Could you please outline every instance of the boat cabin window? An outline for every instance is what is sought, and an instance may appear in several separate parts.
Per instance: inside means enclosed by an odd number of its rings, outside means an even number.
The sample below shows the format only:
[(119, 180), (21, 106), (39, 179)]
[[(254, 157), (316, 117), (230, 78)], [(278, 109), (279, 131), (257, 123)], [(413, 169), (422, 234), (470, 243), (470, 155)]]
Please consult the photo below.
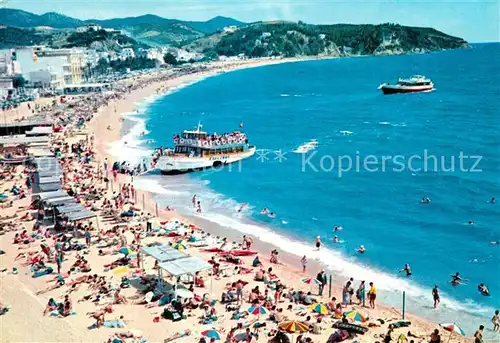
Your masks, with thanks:
[(199, 140), (203, 140), (207, 138), (207, 134), (205, 133), (183, 133), (182, 136), (182, 138), (187, 139)]

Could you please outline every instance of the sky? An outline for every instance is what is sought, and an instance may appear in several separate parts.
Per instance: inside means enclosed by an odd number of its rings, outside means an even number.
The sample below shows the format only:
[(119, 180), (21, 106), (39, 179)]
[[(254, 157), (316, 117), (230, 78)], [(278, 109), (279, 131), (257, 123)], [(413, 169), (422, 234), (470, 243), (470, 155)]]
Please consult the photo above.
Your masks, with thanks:
[(500, 42), (500, 0), (464, 0), (460, 1), (444, 0), (330, 0), (0, 0), (0, 4), (39, 14), (50, 12), (56, 12), (80, 19), (102, 19), (142, 15), (149, 13), (168, 18), (203, 21), (219, 15), (231, 17), (246, 22), (265, 20), (285, 20), (296, 21), (301, 20), (308, 23), (317, 24), (349, 23), (360, 24), (366, 23), (375, 24), (390, 22), (413, 26), (433, 27), (446, 33), (463, 38), (470, 42)]

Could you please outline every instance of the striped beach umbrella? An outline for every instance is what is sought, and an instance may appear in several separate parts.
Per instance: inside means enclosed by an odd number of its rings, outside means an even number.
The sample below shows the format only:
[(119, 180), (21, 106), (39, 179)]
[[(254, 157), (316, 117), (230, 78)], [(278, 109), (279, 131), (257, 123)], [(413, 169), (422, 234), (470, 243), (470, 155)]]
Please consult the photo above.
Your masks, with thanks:
[(126, 256), (130, 255), (134, 253), (134, 250), (132, 248), (126, 247), (124, 247), (122, 248), (118, 251)]
[(186, 250), (187, 248), (182, 242), (180, 243), (176, 243), (173, 247), (174, 249), (181, 250)]
[(320, 285), (321, 283), (320, 281), (314, 278), (305, 278), (300, 281), (303, 283), (309, 285)]
[(284, 322), (279, 325), (280, 330), (290, 333), (305, 332), (309, 331), (309, 326), (306, 324), (302, 322), (294, 321), (286, 321), (288, 322)]
[(213, 339), (219, 340), (221, 339), (221, 335), (220, 334), (217, 330), (213, 329), (209, 329), (211, 330), (206, 330), (201, 333), (204, 337), (211, 338), (215, 338)]
[(352, 319), (355, 321), (361, 322), (363, 323), (367, 321), (367, 320), (364, 315), (356, 311), (350, 311), (344, 313), (347, 319), (348, 318)]
[(265, 314), (269, 311), (264, 307), (259, 305), (252, 305), (248, 310), (248, 312), (255, 315)]
[(439, 325), (447, 331), (452, 332), (450, 333), (455, 333), (461, 336), (465, 336), (465, 333), (462, 328), (458, 327), (455, 323), (444, 323)]
[(328, 310), (324, 305), (320, 303), (316, 303), (311, 306), (310, 309), (317, 313), (322, 314), (328, 314)]

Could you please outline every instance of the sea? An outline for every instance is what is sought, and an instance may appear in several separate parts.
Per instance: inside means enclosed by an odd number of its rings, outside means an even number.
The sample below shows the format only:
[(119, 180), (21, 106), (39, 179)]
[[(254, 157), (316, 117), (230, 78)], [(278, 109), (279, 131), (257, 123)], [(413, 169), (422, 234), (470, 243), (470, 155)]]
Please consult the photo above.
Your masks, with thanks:
[[(123, 114), (130, 130), (109, 148), (118, 160), (141, 161), (156, 147), (172, 146), (172, 136), (201, 123), (205, 131), (221, 133), (242, 129), (258, 150), (255, 156), (238, 164), (179, 176), (163, 176), (154, 172), (135, 178), (136, 187), (154, 192), (156, 202), (195, 215), (190, 200), (195, 193), (201, 202), (203, 218), (227, 228), (254, 236), (300, 258), (303, 254), (325, 265), (337, 282), (353, 276), (356, 286), (360, 280), (374, 283), (383, 302), (400, 309), (404, 291), (406, 300), (406, 310), (438, 323), (455, 322), (471, 335), (479, 324), (486, 324), (488, 336), (492, 336), (490, 319), (500, 304), (500, 245), (489, 244), (500, 239), (500, 44), (474, 44), (472, 48), (414, 55), (344, 58), (279, 64), (224, 73), (179, 87), (160, 97), (152, 97), (137, 105), (139, 112)], [(396, 82), (397, 77), (422, 74), (432, 79), (436, 90), (415, 94), (385, 95), (377, 88), (382, 82)], [(441, 305), (434, 310), (431, 290), (435, 284), (441, 290)], [(453, 287), (449, 280), (457, 271), (464, 280), (464, 285)], [(483, 282), (489, 289), (492, 296), (483, 296), (476, 289)], [(411, 278), (399, 272), (407, 262), (413, 271)], [(319, 252), (313, 248), (317, 235), (325, 245)], [(274, 218), (260, 213), (266, 207), (275, 214)], [(361, 244), (367, 249), (363, 255), (355, 251)], [(430, 203), (421, 203), (421, 198), (430, 198)]]

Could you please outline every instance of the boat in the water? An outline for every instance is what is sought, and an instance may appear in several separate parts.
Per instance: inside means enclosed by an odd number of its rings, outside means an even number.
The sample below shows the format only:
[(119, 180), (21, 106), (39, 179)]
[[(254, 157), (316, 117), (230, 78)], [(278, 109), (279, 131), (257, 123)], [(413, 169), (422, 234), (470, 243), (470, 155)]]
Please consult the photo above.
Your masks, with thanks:
[(385, 83), (379, 86), (379, 90), (380, 88), (384, 94), (408, 93), (421, 92), (431, 91), (434, 89), (434, 85), (431, 80), (423, 76), (419, 75), (415, 75), (409, 78), (399, 78), (397, 83), (393, 84)]
[(174, 149), (158, 149), (153, 158), (153, 167), (160, 170), (164, 174), (180, 174), (215, 167), (220, 167), (224, 165), (240, 161), (254, 155), (256, 150), (255, 146), (249, 144), (246, 134), (239, 131), (223, 134), (211, 134), (201, 131), (201, 124), (198, 124), (197, 130), (186, 130), (180, 135), (174, 135)]
[(316, 148), (318, 144), (319, 143), (315, 140), (317, 139), (313, 139), (308, 142), (301, 145), (294, 150), (293, 151), (294, 153), (303, 154), (304, 154)]

